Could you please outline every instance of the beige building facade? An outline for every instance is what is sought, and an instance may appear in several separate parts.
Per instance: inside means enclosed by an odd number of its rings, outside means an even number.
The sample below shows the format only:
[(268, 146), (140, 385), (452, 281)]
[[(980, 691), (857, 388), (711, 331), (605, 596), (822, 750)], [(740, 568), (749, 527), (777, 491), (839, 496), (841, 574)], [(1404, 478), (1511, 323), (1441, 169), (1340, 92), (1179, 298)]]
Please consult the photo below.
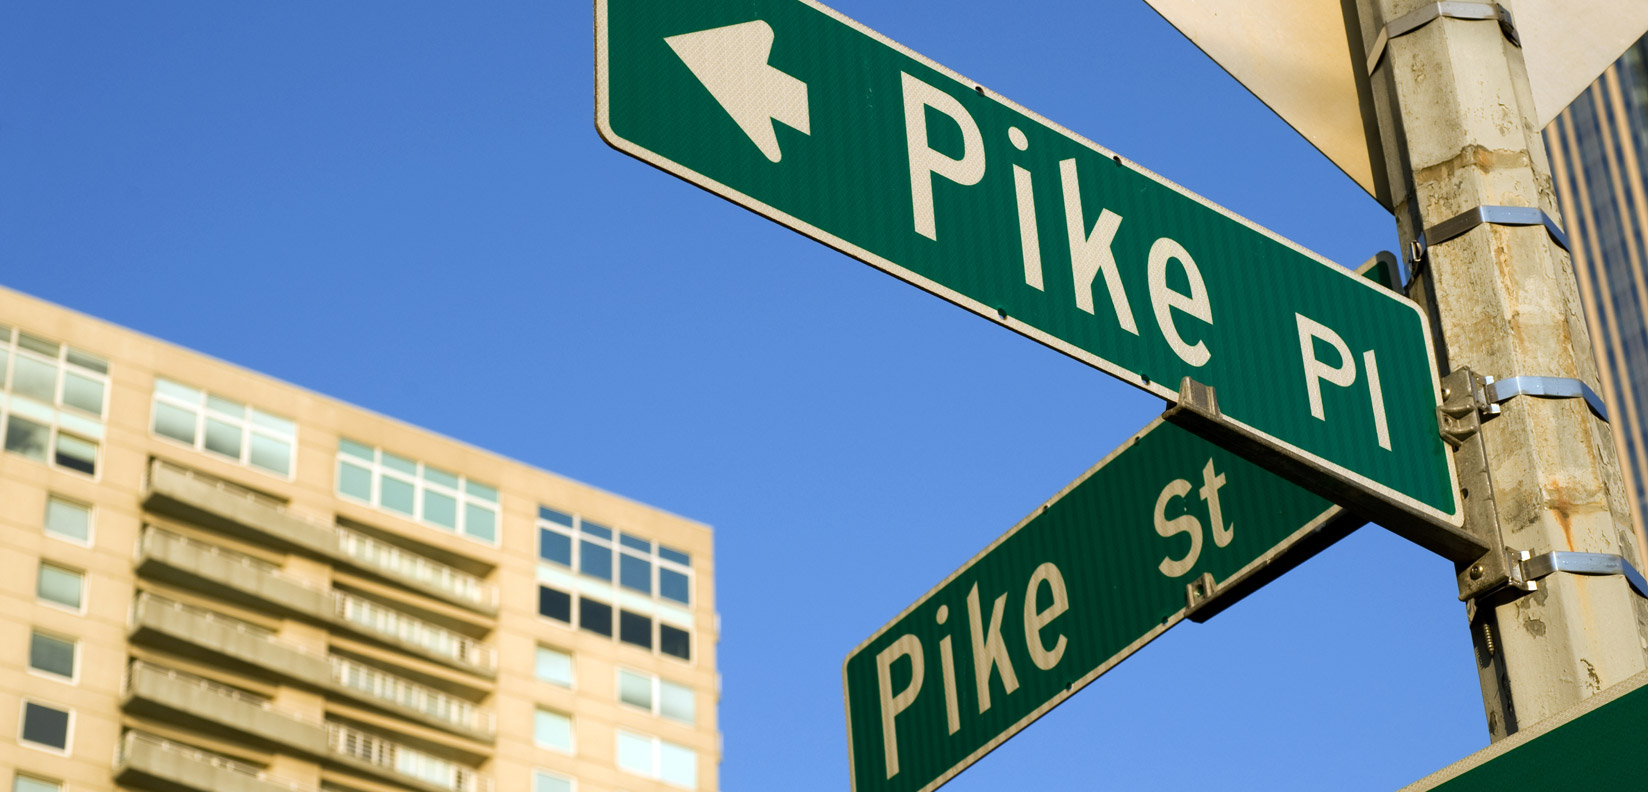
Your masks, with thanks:
[(0, 737), (0, 792), (195, 790), (202, 792), (713, 792), (719, 785), (717, 639), (711, 530), (694, 522), (15, 292), (0, 289)]

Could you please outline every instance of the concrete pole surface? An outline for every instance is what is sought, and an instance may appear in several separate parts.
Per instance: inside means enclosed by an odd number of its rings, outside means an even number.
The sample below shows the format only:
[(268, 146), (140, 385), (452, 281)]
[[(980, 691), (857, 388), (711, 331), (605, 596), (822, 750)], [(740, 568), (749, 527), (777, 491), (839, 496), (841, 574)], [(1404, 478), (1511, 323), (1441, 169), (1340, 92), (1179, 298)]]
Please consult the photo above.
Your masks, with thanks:
[[(1408, 250), (1421, 231), (1481, 205), (1539, 207), (1560, 223), (1546, 154), (1535, 119), (1523, 54), (1495, 21), (1441, 18), (1391, 40), (1371, 80), (1402, 243)], [(1443, 373), (1462, 367), (1501, 379), (1522, 375), (1576, 378), (1598, 388), (1598, 375), (1569, 255), (1539, 226), (1483, 225), (1424, 252), (1416, 298), (1429, 310), (1440, 346), (1438, 357)], [(1571, 551), (1620, 554), (1640, 569), (1626, 493), (1609, 427), (1589, 413), (1584, 400), (1517, 397), (1502, 404), (1503, 414), (1484, 420), (1480, 436), (1487, 460), (1487, 480), (1472, 481), (1461, 471), (1470, 528), (1483, 537), (1495, 532), (1507, 548), (1532, 552)], [(1542, 579), (1532, 594), (1513, 589), (1478, 598), (1471, 626), (1491, 737), (1498, 741), (1648, 668), (1648, 609), (1622, 576), (1583, 576), (1559, 572)], [(1372, 44), (1386, 24), (1436, 0), (1355, 0), (1363, 42)]]

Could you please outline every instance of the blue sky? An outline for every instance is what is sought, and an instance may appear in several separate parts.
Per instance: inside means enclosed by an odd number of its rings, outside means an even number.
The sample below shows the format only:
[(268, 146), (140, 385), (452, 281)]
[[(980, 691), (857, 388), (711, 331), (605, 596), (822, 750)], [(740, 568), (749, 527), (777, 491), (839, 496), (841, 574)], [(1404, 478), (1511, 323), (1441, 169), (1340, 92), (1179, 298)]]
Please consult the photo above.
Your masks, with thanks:
[[(716, 526), (726, 790), (829, 790), (847, 786), (840, 664), (851, 648), (1160, 412), (1161, 402), (609, 149), (594, 132), (591, 7), (577, 2), (68, 3), (20, 0), (0, 5), (0, 283)], [(1449, 563), (1371, 526), (1209, 623), (1179, 626), (952, 782), (948, 790), (1051, 789), (1395, 789), (1487, 744), (1468, 636)], [(1333, 260), (1352, 265), (1395, 243), (1390, 215), (1138, 0), (1093, 3), (841, 0), (834, 7), (891, 38)]]

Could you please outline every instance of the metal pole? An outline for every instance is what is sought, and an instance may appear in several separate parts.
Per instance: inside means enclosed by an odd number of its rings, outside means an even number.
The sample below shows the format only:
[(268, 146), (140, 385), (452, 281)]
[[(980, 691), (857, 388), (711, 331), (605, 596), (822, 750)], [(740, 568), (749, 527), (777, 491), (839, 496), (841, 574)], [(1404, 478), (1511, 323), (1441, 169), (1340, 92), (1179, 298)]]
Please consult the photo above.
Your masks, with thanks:
[[(1560, 237), (1558, 209), (1514, 25), (1491, 4), (1426, 0), (1355, 0), (1370, 70), (1400, 236), (1418, 276), (1411, 294), (1431, 313), (1443, 374), (1465, 368), (1503, 380), (1519, 376), (1571, 378), (1597, 388), (1598, 376), (1571, 263)], [(1521, 574), (1518, 550), (1537, 557), (1571, 551), (1619, 555), (1640, 569), (1626, 494), (1609, 428), (1580, 398), (1540, 398), (1524, 394), (1504, 401), (1497, 416), (1471, 409), (1470, 429), (1456, 454), (1467, 504), (1467, 527), (1497, 548), (1482, 559), (1458, 559), (1490, 733), (1496, 741), (1648, 668), (1648, 610), (1623, 575), (1547, 574), (1532, 592), (1507, 584), (1482, 592), (1480, 581), (1508, 568), (1513, 585)], [(1552, 217), (1557, 234), (1543, 225), (1447, 222), (1483, 207), (1536, 207)], [(1484, 406), (1478, 385), (1450, 377), (1450, 403), (1460, 403), (1461, 386), (1478, 394), (1474, 407)], [(1515, 212), (1489, 210), (1489, 219), (1516, 220)]]

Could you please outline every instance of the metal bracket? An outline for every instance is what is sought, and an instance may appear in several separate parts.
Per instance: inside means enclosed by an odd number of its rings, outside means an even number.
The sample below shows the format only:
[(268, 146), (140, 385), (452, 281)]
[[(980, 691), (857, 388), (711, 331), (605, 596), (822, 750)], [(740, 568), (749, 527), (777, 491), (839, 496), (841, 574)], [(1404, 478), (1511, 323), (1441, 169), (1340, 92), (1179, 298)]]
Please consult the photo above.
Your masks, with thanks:
[(1419, 244), (1426, 248), (1449, 241), (1483, 224), (1511, 226), (1543, 226), (1554, 242), (1566, 251), (1571, 252), (1568, 239), (1565, 233), (1547, 213), (1536, 207), (1486, 205), (1473, 208), (1432, 226), (1424, 231)]
[(1217, 589), (1217, 584), (1212, 574), (1205, 571), (1200, 577), (1186, 585), (1186, 614), (1188, 618), (1212, 599)]
[(1495, 381), (1489, 378), (1486, 387), (1487, 400), (1496, 405), (1519, 395), (1543, 398), (1583, 398), (1594, 415), (1605, 422), (1609, 421), (1605, 405), (1600, 397), (1581, 379), (1522, 375)]
[(1465, 512), (1465, 526), (1487, 550), (1466, 564), (1460, 564), (1457, 580), (1461, 601), (1470, 602), (1476, 597), (1510, 584), (1516, 571), (1500, 537), (1491, 475), (1487, 454), (1480, 429), (1483, 416), (1497, 414), (1500, 408), (1489, 400), (1486, 390), (1493, 378), (1477, 375), (1467, 367), (1461, 367), (1442, 378), (1443, 404), (1437, 409), (1441, 435), (1454, 449), (1454, 458), (1462, 486), (1461, 497)]
[(1522, 584), (1517, 587), (1527, 591), (1537, 590), (1539, 580), (1557, 572), (1583, 575), (1602, 576), (1620, 575), (1624, 577), (1634, 592), (1639, 596), (1648, 599), (1648, 582), (1636, 568), (1620, 555), (1613, 554), (1565, 551), (1554, 551), (1530, 558), (1527, 552), (1522, 551), (1519, 565)]
[(1496, 20), (1507, 40), (1515, 46), (1521, 47), (1520, 37), (1515, 28), (1510, 12), (1497, 3), (1464, 2), (1448, 0), (1419, 8), (1401, 17), (1382, 28), (1369, 50), (1366, 66), (1368, 75), (1372, 75), (1382, 60), (1389, 40), (1408, 34), (1441, 17), (1465, 20)]

